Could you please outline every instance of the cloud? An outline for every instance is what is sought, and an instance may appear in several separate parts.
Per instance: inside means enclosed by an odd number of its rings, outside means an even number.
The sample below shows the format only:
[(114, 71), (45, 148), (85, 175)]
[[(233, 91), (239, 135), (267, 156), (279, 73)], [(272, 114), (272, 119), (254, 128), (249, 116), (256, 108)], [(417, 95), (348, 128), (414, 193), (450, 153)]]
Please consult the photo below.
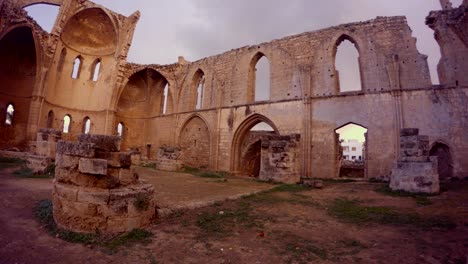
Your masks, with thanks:
[(96, 0), (96, 2), (110, 9), (128, 16), (137, 10), (141, 11), (142, 15), (137, 27), (132, 45), (129, 54), (129, 61), (147, 64), (151, 63), (166, 64), (177, 62), (177, 56), (183, 56), (188, 60), (193, 61), (247, 45), (251, 45), (303, 32), (316, 30), (345, 23), (368, 20), (380, 16), (388, 16), (403, 15), (407, 16), (409, 24), (418, 40), (417, 45), (420, 52), (429, 56), (429, 63), (433, 80), (437, 82), (436, 66), (440, 57), (439, 47), (433, 37), (433, 32), (424, 24), (425, 18), (431, 10), (436, 10), (440, 8), (439, 0), (333, 0), (321, 1), (299, 0), (196, 0), (160, 0), (156, 1), (140, 0)]

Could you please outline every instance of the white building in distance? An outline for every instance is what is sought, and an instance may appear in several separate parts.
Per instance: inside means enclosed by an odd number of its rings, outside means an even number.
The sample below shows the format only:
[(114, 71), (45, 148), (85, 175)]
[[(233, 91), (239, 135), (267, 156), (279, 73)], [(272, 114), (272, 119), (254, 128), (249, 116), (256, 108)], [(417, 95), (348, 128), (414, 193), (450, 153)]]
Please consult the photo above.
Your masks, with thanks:
[(353, 161), (362, 161), (364, 160), (363, 151), (364, 148), (362, 143), (357, 140), (351, 139), (350, 140), (346, 140), (340, 143), (343, 149), (343, 158), (344, 160)]

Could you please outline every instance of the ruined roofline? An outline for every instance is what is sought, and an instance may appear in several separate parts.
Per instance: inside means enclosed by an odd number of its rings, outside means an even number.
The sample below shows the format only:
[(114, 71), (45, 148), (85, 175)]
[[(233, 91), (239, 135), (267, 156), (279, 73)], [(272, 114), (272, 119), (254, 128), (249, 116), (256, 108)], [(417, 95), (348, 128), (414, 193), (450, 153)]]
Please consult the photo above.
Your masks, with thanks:
[[(273, 44), (279, 42), (286, 41), (298, 38), (310, 36), (310, 35), (323, 33), (327, 31), (331, 31), (340, 29), (344, 29), (359, 26), (367, 26), (377, 22), (391, 21), (394, 22), (401, 22), (407, 25), (409, 30), (412, 31), (407, 22), (406, 16), (377, 16), (376, 18), (364, 21), (347, 23), (329, 27), (287, 36), (269, 41), (257, 44), (247, 45), (239, 48), (235, 48), (225, 52), (210, 56), (202, 58), (192, 62), (187, 62), (188, 65), (193, 64), (201, 63), (206, 60), (219, 58), (227, 54), (239, 52), (262, 46)], [(183, 65), (177, 62), (170, 64), (166, 64), (162, 65), (158, 64), (142, 64), (131, 62), (126, 63), (129, 64), (141, 67), (153, 67), (155, 66), (160, 68), (167, 67), (173, 67), (179, 65)]]

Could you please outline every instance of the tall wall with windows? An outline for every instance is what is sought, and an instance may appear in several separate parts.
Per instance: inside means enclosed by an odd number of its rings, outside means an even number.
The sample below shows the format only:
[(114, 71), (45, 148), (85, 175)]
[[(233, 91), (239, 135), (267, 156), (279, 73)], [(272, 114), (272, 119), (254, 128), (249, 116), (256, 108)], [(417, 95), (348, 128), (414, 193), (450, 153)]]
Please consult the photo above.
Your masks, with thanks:
[[(111, 134), (122, 136), (122, 149), (139, 149), (144, 158), (154, 159), (159, 148), (163, 146), (182, 147), (182, 157), (187, 164), (216, 170), (241, 171), (244, 166), (255, 168), (254, 164), (244, 164), (243, 151), (247, 148), (250, 157), (256, 157), (259, 145), (246, 146), (252, 127), (265, 122), (275, 135), (299, 134), (301, 146), (294, 159), (304, 177), (330, 178), (339, 176), (340, 156), (340, 142), (336, 130), (352, 123), (367, 129), (364, 143), (366, 177), (387, 177), (399, 151), (399, 130), (405, 127), (418, 127), (421, 133), (430, 137), (431, 144), (448, 146), (451, 155), (453, 175), (460, 178), (468, 172), (468, 163), (464, 157), (468, 156), (467, 123), (468, 88), (459, 75), (446, 74), (442, 86), (432, 86), (426, 56), (419, 53), (405, 17), (381, 17), (363, 22), (347, 24), (287, 37), (270, 42), (241, 48), (192, 62), (180, 58), (178, 62), (170, 65), (142, 65), (125, 62), (139, 14), (124, 17), (91, 2), (63, 0), (57, 22), (50, 35), (36, 39), (35, 32), (25, 27), (20, 35), (7, 35), (22, 26), (2, 13), (0, 28), (0, 53), (11, 54), (11, 62), (19, 61), (14, 56), (27, 54), (28, 77), (15, 77), (21, 73), (0, 60), (0, 77), (7, 85), (0, 87), (0, 109), (6, 119), (6, 107), (11, 103), (14, 107), (13, 127), (29, 127), (29, 131), (42, 127), (61, 129), (65, 132), (64, 138), (72, 140), (82, 133)], [(430, 14), (441, 41), (447, 34), (444, 30), (444, 22), (458, 30), (461, 34), (448, 34), (458, 43), (468, 44), (463, 29), (468, 27), (466, 18), (468, 3), (456, 9)], [(462, 54), (463, 46), (457, 44), (458, 53), (444, 52), (444, 61), (467, 72), (466, 64), (454, 57)], [(353, 53), (351, 67), (340, 67), (341, 54), (347, 50)], [(35, 39), (23, 47), (13, 47), (9, 37)], [(8, 0), (2, 3), (4, 10), (26, 17)], [(446, 12), (456, 12), (462, 19), (455, 21), (447, 21)], [(342, 80), (346, 74), (355, 79), (351, 85)], [(34, 22), (24, 18), (26, 25), (35, 27)], [(14, 83), (15, 78), (20, 78), (22, 82)]]

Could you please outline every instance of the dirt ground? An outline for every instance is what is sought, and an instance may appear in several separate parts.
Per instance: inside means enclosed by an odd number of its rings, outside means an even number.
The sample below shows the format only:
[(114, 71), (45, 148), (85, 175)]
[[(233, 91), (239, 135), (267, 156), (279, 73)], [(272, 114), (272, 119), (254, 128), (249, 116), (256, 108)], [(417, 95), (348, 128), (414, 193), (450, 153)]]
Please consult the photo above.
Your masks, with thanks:
[(109, 252), (98, 246), (88, 246), (70, 243), (50, 235), (36, 220), (32, 209), (39, 200), (50, 199), (52, 179), (24, 179), (15, 177), (12, 173), (13, 169), (2, 169), (0, 173), (0, 231), (0, 263), (207, 263), (415, 263), (466, 263), (468, 252), (468, 183), (464, 181), (451, 183), (446, 191), (439, 196), (418, 198), (412, 197), (394, 197), (374, 190), (384, 184), (355, 182), (350, 183), (326, 182), (324, 189), (305, 189), (292, 186), (279, 186), (271, 191), (232, 201), (221, 202), (202, 208), (179, 211), (159, 219), (147, 229), (154, 234), (150, 243), (123, 246), (116, 252)]

